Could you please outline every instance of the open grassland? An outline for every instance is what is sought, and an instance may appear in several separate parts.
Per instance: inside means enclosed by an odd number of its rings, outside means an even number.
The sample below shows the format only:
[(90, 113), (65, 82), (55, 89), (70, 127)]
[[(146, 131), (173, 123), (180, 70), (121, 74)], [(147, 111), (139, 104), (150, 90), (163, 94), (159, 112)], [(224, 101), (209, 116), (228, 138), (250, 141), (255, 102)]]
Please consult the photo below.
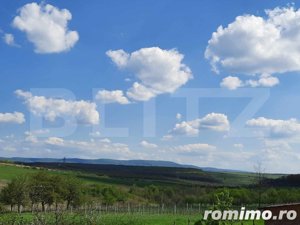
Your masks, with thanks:
[(20, 166), (12, 164), (2, 163), (0, 163), (0, 180), (3, 181), (9, 181), (15, 178), (15, 177), (22, 176), (29, 174), (31, 174), (35, 172), (37, 172), (37, 170), (29, 167)]

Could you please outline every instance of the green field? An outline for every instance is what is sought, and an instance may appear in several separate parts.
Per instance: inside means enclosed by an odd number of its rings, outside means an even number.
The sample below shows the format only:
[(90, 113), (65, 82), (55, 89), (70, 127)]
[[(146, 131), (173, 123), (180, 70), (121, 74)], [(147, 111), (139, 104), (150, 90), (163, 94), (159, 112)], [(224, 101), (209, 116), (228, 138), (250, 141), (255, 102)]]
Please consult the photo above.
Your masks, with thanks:
[(4, 164), (0, 164), (0, 180), (3, 181), (8, 181), (18, 176), (21, 176), (32, 173), (37, 172), (37, 170), (35, 169), (23, 167), (18, 166), (14, 165)]

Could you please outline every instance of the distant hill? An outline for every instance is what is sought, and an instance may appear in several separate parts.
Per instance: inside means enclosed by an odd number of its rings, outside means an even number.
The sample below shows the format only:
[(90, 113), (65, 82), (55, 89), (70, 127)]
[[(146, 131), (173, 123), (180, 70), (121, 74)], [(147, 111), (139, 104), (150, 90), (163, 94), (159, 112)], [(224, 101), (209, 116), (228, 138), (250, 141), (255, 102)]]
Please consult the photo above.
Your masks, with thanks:
[[(166, 167), (170, 167), (191, 168), (200, 168), (195, 166), (189, 165), (183, 165), (169, 161), (165, 161), (145, 160), (125, 160), (103, 159), (90, 159), (70, 158), (66, 158), (65, 160), (66, 163), (70, 163), (91, 164), (112, 165), (137, 166), (145, 166)], [(65, 161), (64, 160), (65, 159), (51, 158), (26, 158), (18, 157), (8, 158), (0, 157), (0, 160), (6, 160), (16, 162), (33, 163), (37, 162), (48, 163), (53, 162), (57, 163)]]
[(126, 165), (98, 164), (68, 163), (44, 162), (36, 162), (32, 163), (21, 163), (26, 166), (44, 168), (55, 170), (66, 171), (81, 172), (89, 174), (96, 174), (100, 178), (107, 177), (124, 180), (131, 180), (131, 182), (140, 181), (153, 183), (154, 182), (174, 184), (191, 184), (214, 185), (222, 185), (222, 180), (214, 177), (212, 174), (203, 171), (199, 169), (189, 168), (169, 167), (147, 166), (130, 166)]
[[(139, 166), (160, 167), (164, 167), (185, 168), (189, 168), (200, 169), (206, 172), (245, 172), (243, 171), (225, 169), (222, 169), (210, 167), (199, 167), (192, 165), (184, 165), (169, 161), (142, 160), (125, 160), (103, 159), (90, 159), (70, 158), (66, 158), (65, 161), (67, 163), (91, 164), (107, 165), (111, 165), (134, 166)], [(64, 161), (63, 159), (53, 158), (33, 158), (11, 157), (13, 158), (0, 157), (0, 160), (5, 161), (9, 161), (27, 163), (38, 163), (36, 162), (45, 163), (60, 163)]]

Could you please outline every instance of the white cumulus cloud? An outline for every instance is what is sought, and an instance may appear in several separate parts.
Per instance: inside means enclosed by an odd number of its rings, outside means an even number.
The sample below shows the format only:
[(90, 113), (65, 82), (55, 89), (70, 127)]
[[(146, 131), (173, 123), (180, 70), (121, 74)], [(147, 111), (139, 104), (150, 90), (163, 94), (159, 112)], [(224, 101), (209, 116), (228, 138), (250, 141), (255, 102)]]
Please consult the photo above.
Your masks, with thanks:
[(230, 125), (227, 117), (225, 114), (215, 113), (212, 113), (208, 114), (199, 120), (199, 128), (202, 129), (206, 129), (223, 132), (224, 131), (228, 131), (230, 127)]
[(230, 124), (226, 115), (218, 113), (211, 113), (204, 116), (205, 117), (189, 121), (182, 121), (181, 123), (177, 123), (173, 129), (172, 128), (171, 134), (180, 135), (184, 135), (193, 136), (198, 134), (200, 130), (210, 130), (220, 132), (228, 131), (230, 128)]
[(0, 123), (12, 123), (21, 124), (25, 122), (25, 118), (23, 113), (17, 112), (13, 112), (15, 113), (0, 113)]
[(268, 74), (263, 74), (257, 79), (250, 79), (243, 81), (238, 77), (230, 76), (223, 78), (222, 83), (221, 81), (220, 85), (222, 88), (226, 88), (230, 90), (234, 90), (241, 87), (271, 87), (275, 86), (279, 84), (279, 79), (276, 77), (272, 76)]
[(158, 146), (156, 144), (148, 142), (144, 140), (140, 142), (140, 145), (145, 148), (157, 148)]
[(115, 103), (124, 104), (128, 104), (130, 103), (128, 99), (124, 95), (123, 91), (121, 90), (115, 90), (111, 91), (105, 90), (100, 90), (96, 95), (96, 97), (95, 98), (103, 103)]
[(180, 135), (184, 135), (193, 136), (198, 134), (199, 132), (199, 119), (195, 119), (197, 120), (188, 121), (184, 121), (180, 123), (175, 124), (175, 126), (171, 132), (171, 134)]
[(192, 79), (192, 74), (190, 69), (186, 65), (182, 63), (184, 56), (175, 49), (165, 50), (158, 47), (152, 47), (148, 48), (143, 48), (131, 53), (128, 53), (123, 50), (108, 50), (106, 53), (117, 66), (121, 69), (126, 69), (134, 74), (134, 75), (137, 80), (127, 92), (127, 96), (132, 99), (138, 101), (146, 101), (160, 94), (173, 92), (183, 85), (187, 83), (188, 80)]
[(278, 79), (274, 77), (263, 77), (262, 74), (273, 74), (300, 71), (300, 10), (293, 7), (278, 8), (280, 7), (271, 10), (266, 10), (266, 16), (245, 15), (239, 16), (231, 23), (225, 27), (221, 26), (213, 33), (206, 49), (205, 56), (210, 62), (214, 71), (218, 73), (222, 70), (228, 72), (235, 74), (256, 75), (261, 76), (257, 82), (249, 82), (249, 86), (273, 86), (278, 83)]
[(269, 119), (264, 117), (260, 117), (258, 118), (252, 119), (247, 121), (246, 124), (247, 126), (252, 127), (259, 128), (263, 128), (267, 131), (271, 138), (290, 138), (295, 136), (299, 136), (300, 132), (300, 124), (298, 120), (293, 118), (287, 120), (283, 120)]
[(79, 123), (86, 124), (93, 124), (91, 125), (99, 124), (100, 116), (96, 108), (97, 108), (96, 104), (86, 101), (80, 100), (82, 101), (75, 101), (62, 99), (48, 98), (44, 96), (35, 96), (30, 92), (23, 91), (18, 89), (15, 93), (19, 97), (23, 99), (27, 107), (34, 115), (43, 116), (46, 120), (51, 121), (55, 121), (59, 117), (70, 117), (75, 118)]
[(79, 39), (78, 32), (69, 30), (68, 26), (68, 22), (72, 19), (72, 15), (70, 11), (66, 9), (60, 9), (52, 5), (43, 3), (39, 4), (32, 2), (34, 3), (29, 3), (20, 8), (19, 13), (14, 19), (12, 24), (16, 28), (26, 33), (27, 37), (30, 42), (34, 44), (35, 48), (35, 52), (40, 53), (57, 53), (67, 51), (71, 49), (76, 43)]
[(246, 85), (248, 85), (252, 87), (272, 87), (279, 84), (279, 79), (276, 77), (271, 76), (267, 74), (262, 74), (258, 80), (248, 80), (246, 81)]
[(45, 139), (45, 143), (50, 145), (59, 146), (63, 146), (64, 144), (64, 139), (57, 137), (49, 137), (46, 141)]
[(225, 78), (224, 78), (221, 83), (220, 86), (224, 88), (226, 88), (230, 90), (234, 90), (238, 88), (243, 86), (243, 82), (237, 77), (229, 76)]

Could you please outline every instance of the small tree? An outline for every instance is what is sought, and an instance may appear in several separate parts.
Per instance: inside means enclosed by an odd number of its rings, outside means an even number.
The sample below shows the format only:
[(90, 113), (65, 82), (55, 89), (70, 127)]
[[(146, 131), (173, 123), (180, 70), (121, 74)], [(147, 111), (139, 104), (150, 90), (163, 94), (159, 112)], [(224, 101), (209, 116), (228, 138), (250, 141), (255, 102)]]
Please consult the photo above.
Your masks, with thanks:
[(23, 206), (24, 207), (28, 200), (28, 185), (27, 178), (25, 177), (18, 177), (14, 179), (7, 185), (7, 186), (2, 189), (1, 194), (1, 201), (3, 204), (10, 205), (12, 211), (14, 205), (17, 205), (18, 211), (19, 212), (21, 212), (21, 206)]
[(68, 210), (70, 208), (70, 206), (77, 207), (81, 205), (83, 199), (82, 192), (82, 183), (77, 179), (73, 177), (69, 177), (64, 180), (64, 195), (63, 197), (66, 202)]
[(160, 191), (158, 187), (154, 185), (150, 185), (145, 188), (145, 197), (149, 199), (152, 202), (156, 202), (154, 203), (160, 202), (161, 198), (160, 193)]
[(52, 176), (44, 172), (40, 172), (35, 174), (34, 174), (30, 177), (29, 186), (29, 197), (31, 201), (33, 208), (33, 205), (37, 203), (41, 203), (42, 207), (42, 211), (45, 211), (45, 206), (47, 205), (51, 206), (54, 202), (55, 195), (54, 188), (55, 182), (53, 182)]
[[(224, 211), (226, 210), (230, 210), (232, 206), (233, 200), (233, 199), (230, 195), (229, 191), (226, 189), (223, 190), (219, 192), (214, 195), (214, 204), (211, 210), (215, 211), (216, 210)], [(218, 221), (211, 219), (213, 218), (209, 218), (205, 221), (198, 221), (194, 224), (197, 225), (226, 225), (226, 222), (224, 221)]]
[(231, 209), (233, 201), (233, 199), (230, 195), (229, 191), (226, 189), (224, 189), (224, 190), (215, 194), (215, 202), (213, 211), (214, 210), (220, 210), (222, 211)]
[(64, 197), (66, 193), (64, 178), (66, 178), (60, 175), (54, 175), (49, 179), (51, 180), (52, 188), (52, 193), (53, 203), (54, 201), (56, 211), (58, 210), (58, 206), (59, 204), (64, 202)]
[(14, 191), (14, 189), (13, 189), (11, 184), (9, 183), (8, 185), (3, 188), (1, 192), (0, 199), (1, 203), (5, 204), (3, 205), (9, 205), (10, 207), (11, 212), (13, 210), (13, 206), (15, 205)]

